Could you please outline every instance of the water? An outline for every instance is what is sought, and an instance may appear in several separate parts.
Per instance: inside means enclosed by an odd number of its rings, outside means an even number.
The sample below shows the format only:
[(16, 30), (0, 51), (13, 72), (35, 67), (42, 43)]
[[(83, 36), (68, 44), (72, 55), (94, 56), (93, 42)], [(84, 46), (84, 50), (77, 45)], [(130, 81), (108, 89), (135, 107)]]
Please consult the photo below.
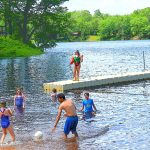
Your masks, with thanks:
[[(71, 54), (78, 48), (84, 56), (84, 62), (82, 63), (81, 78), (89, 78), (94, 76), (119, 74), (129, 72), (137, 72), (143, 70), (143, 65), (142, 52), (145, 51), (146, 69), (150, 71), (150, 41), (135, 41), (89, 42), (59, 43), (58, 46), (52, 49), (47, 49), (45, 54), (37, 57), (10, 59), (0, 59), (0, 97), (4, 97), (7, 98), (9, 107), (13, 108), (13, 97), (15, 94), (15, 87), (23, 87), (23, 91), (27, 98), (25, 113), (12, 118), (14, 126), (17, 142), (22, 144), (9, 147), (9, 149), (47, 150), (52, 149), (56, 150), (63, 149), (71, 150), (84, 149), (90, 149), (95, 150), (99, 149), (110, 150), (148, 150), (150, 146), (150, 116), (150, 80), (130, 84), (114, 86), (98, 87), (89, 89), (90, 97), (93, 98), (98, 111), (97, 115), (92, 122), (79, 121), (78, 128), (79, 140), (75, 141), (73, 140), (66, 142), (62, 139), (63, 127), (65, 119), (63, 116), (58, 125), (58, 127), (55, 133), (51, 132), (57, 113), (58, 104), (53, 104), (50, 100), (50, 96), (43, 92), (43, 83), (48, 82), (64, 80), (72, 78), (72, 71), (68, 64)], [(84, 89), (82, 90), (74, 90), (66, 93), (67, 98), (72, 98), (78, 108), (82, 108), (82, 102)], [(35, 142), (33, 136), (36, 131), (42, 131), (44, 135), (44, 140), (41, 142)], [(2, 148), (8, 149), (7, 146)], [(10, 140), (9, 137), (5, 141)], [(78, 117), (81, 117), (80, 112)]]

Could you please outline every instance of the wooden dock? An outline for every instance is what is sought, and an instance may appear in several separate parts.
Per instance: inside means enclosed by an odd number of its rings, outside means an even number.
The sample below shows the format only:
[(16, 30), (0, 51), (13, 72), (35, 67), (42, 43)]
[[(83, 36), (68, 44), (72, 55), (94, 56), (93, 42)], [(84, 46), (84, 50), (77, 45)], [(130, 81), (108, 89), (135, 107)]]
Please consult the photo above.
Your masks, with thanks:
[(79, 81), (74, 81), (70, 80), (54, 82), (49, 83), (45, 83), (43, 84), (44, 90), (47, 93), (51, 92), (53, 88), (56, 88), (58, 92), (63, 92), (68, 90), (77, 89), (87, 88), (97, 86), (105, 85), (109, 85), (118, 83), (129, 82), (143, 80), (150, 79), (150, 71), (145, 71), (143, 72), (137, 72), (121, 74), (116, 75), (104, 76), (92, 77), (88, 79), (82, 79)]

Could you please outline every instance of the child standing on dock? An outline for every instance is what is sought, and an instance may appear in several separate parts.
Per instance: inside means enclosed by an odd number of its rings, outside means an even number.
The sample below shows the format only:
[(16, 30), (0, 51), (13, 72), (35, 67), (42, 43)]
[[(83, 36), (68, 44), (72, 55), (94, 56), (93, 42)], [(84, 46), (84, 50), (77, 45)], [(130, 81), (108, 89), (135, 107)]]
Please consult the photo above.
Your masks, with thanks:
[[(85, 99), (84, 101), (83, 99), (82, 105), (82, 109), (79, 111), (83, 111), (84, 109), (84, 112), (83, 119), (87, 119), (92, 118), (95, 114), (95, 112), (93, 111), (95, 110), (96, 111), (97, 111), (96, 107), (93, 101), (94, 100), (89, 98), (89, 93), (84, 93)], [(95, 109), (93, 110), (93, 107)]]
[(74, 64), (74, 68), (73, 75), (74, 76), (73, 81), (79, 81), (80, 70), (81, 66), (81, 62), (83, 62), (83, 55), (80, 55), (80, 53), (78, 50), (76, 51), (74, 56), (72, 56), (70, 63), (70, 64)]
[(10, 108), (6, 108), (6, 101), (4, 101), (0, 103), (0, 112), (1, 124), (3, 135), (2, 133), (1, 141), (1, 145), (3, 143), (5, 138), (7, 134), (7, 130), (9, 132), (13, 142), (15, 141), (15, 135), (11, 124), (10, 123), (10, 118), (13, 114)]
[(56, 102), (57, 100), (57, 89), (53, 88), (52, 91), (51, 96), (50, 94), (52, 102)]
[(63, 93), (59, 93), (57, 96), (58, 98), (59, 103), (60, 101), (60, 105), (58, 109), (58, 113), (54, 127), (52, 131), (54, 131), (56, 128), (61, 116), (61, 115), (63, 109), (66, 113), (65, 116), (67, 117), (66, 120), (64, 128), (64, 136), (66, 140), (67, 138), (67, 136), (71, 130), (72, 134), (74, 134), (75, 137), (79, 137), (78, 136), (76, 129), (78, 123), (78, 119), (76, 111), (76, 108), (72, 100), (68, 99), (66, 99), (64, 94)]

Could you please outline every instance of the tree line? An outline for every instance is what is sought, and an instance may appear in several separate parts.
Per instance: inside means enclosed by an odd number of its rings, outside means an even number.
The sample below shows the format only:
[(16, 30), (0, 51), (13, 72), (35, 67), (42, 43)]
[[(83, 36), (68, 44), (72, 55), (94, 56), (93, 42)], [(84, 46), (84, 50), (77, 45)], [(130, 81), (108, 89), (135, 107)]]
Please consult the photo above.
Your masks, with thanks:
[(91, 35), (99, 36), (99, 40), (118, 40), (141, 39), (150, 39), (150, 8), (140, 9), (142, 10), (137, 10), (132, 13), (128, 15), (117, 15), (113, 16), (108, 14), (101, 13), (100, 10), (96, 10), (93, 15), (88, 10), (68, 12), (66, 7), (62, 7), (62, 3), (69, 0), (0, 0), (0, 26), (4, 26), (6, 31), (10, 37), (14, 39), (21, 40), (23, 43), (35, 45), (42, 48), (50, 47), (54, 46), (56, 41), (83, 41), (87, 39)]
[[(88, 11), (87, 10), (70, 12), (70, 24), (67, 35), (64, 35), (64, 38), (68, 40), (85, 40), (87, 39), (89, 35), (98, 35), (100, 40), (120, 40), (141, 39), (150, 39), (150, 8), (144, 8), (146, 9), (137, 10), (132, 13), (128, 15), (115, 15), (113, 16), (108, 14), (104, 14), (99, 11), (101, 10), (96, 10), (93, 15)], [(69, 33), (79, 33), (78, 36), (73, 36)]]

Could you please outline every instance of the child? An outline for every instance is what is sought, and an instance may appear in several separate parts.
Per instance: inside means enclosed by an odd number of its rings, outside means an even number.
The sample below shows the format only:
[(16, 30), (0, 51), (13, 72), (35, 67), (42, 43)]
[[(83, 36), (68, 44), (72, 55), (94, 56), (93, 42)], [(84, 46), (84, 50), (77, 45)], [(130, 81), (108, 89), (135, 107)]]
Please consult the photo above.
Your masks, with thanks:
[(74, 71), (73, 72), (74, 76), (73, 81), (79, 81), (80, 70), (81, 66), (81, 62), (83, 62), (83, 55), (80, 55), (80, 52), (78, 50), (74, 53), (76, 54), (71, 58), (70, 64), (74, 64)]
[(51, 96), (51, 100), (54, 102), (58, 101), (57, 100), (57, 91), (54, 87), (52, 90)]
[(21, 89), (18, 88), (16, 91), (16, 95), (14, 97), (14, 108), (15, 110), (17, 106), (18, 109), (23, 109), (21, 108), (25, 109), (25, 104), (24, 100), (25, 102), (25, 97), (22, 92)]
[(13, 114), (11, 110), (12, 109), (6, 108), (6, 102), (4, 101), (5, 102), (1, 102), (0, 105), (0, 110), (1, 124), (3, 134), (1, 138), (1, 145), (3, 143), (7, 133), (7, 129), (8, 130), (11, 136), (13, 143), (15, 140), (15, 136), (12, 126), (10, 124), (10, 119), (9, 121), (10, 116), (14, 115)]
[(57, 96), (58, 98), (59, 103), (60, 101), (60, 105), (58, 109), (58, 113), (54, 127), (52, 131), (54, 131), (56, 128), (61, 116), (61, 115), (63, 109), (66, 113), (65, 116), (67, 117), (66, 120), (64, 128), (64, 136), (66, 140), (67, 138), (67, 136), (71, 130), (72, 134), (74, 134), (75, 137), (79, 137), (78, 136), (76, 129), (78, 123), (78, 119), (76, 111), (76, 108), (72, 100), (68, 99), (66, 99), (64, 94), (63, 93), (59, 93)]
[[(82, 108), (80, 111), (83, 111), (84, 109), (84, 114), (83, 118), (86, 119), (92, 118), (94, 116), (94, 110), (96, 111), (97, 111), (95, 104), (94, 105), (93, 99), (90, 99), (89, 97), (89, 93), (84, 93), (85, 99), (84, 101), (83, 99), (82, 105), (83, 103)], [(93, 107), (94, 109), (93, 111)]]

